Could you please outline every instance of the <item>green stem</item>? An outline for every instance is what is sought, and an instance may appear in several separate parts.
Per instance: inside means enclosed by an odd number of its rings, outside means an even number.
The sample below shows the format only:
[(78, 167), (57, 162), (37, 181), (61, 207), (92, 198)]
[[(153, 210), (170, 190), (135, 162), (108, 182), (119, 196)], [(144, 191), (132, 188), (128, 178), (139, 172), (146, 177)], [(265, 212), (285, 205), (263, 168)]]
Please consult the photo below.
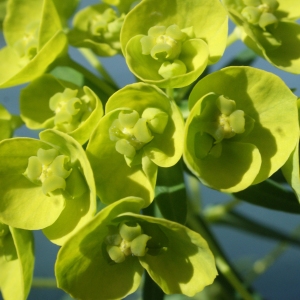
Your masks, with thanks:
[(143, 290), (143, 300), (163, 300), (165, 295), (163, 291), (161, 289), (152, 279), (146, 271), (145, 278), (145, 280)]
[(240, 39), (241, 32), (240, 31), (239, 27), (235, 27), (231, 34), (228, 36), (227, 43), (227, 47), (228, 47), (235, 42)]
[[(247, 283), (250, 283), (255, 280), (257, 276), (258, 276), (264, 272), (271, 266), (272, 266), (277, 259), (285, 252), (290, 245), (290, 243), (286, 241), (282, 241), (269, 253), (264, 257), (261, 259), (257, 260), (254, 264), (252, 269), (247, 276)], [(295, 238), (299, 238), (300, 236), (300, 226), (294, 230), (294, 231), (291, 236)]]
[(114, 88), (104, 81), (103, 81), (94, 74), (88, 70), (84, 67), (73, 60), (68, 56), (63, 58), (57, 62), (58, 65), (71, 67), (72, 68), (83, 74), (86, 79), (87, 79), (96, 86), (104, 93), (109, 97), (115, 92), (118, 90)]
[(89, 49), (85, 48), (78, 48), (79, 51), (85, 58), (90, 64), (93, 67), (100, 73), (105, 80), (107, 82), (113, 87), (117, 89), (119, 88), (114, 80), (106, 70), (101, 63), (94, 53)]
[(166, 93), (169, 97), (173, 99), (173, 95), (174, 97), (173, 92), (173, 88), (166, 88)]
[(48, 288), (52, 289), (57, 288), (56, 278), (44, 278), (34, 277), (32, 283), (32, 288)]
[(223, 216), (231, 210), (237, 205), (241, 203), (240, 199), (234, 198), (224, 204), (216, 205), (210, 207), (204, 210), (204, 215), (205, 219), (209, 222), (214, 222), (219, 220)]

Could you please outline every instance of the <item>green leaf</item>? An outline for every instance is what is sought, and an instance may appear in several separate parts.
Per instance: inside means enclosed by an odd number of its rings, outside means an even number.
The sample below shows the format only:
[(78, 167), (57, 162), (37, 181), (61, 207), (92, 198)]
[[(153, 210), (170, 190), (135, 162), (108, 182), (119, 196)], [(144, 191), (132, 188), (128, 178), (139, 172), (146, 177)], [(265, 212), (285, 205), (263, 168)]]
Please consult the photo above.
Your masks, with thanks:
[(0, 238), (0, 264), (1, 268), (0, 279), (0, 289), (4, 298), (8, 300), (21, 299), (27, 299), (30, 290), (33, 274), (34, 260), (33, 237), (32, 232), (10, 227), (9, 232), (5, 237)]
[(231, 211), (226, 214), (224, 214), (221, 218), (217, 220), (216, 224), (222, 226), (227, 225), (233, 227), (234, 229), (238, 229), (244, 231), (267, 238), (278, 240), (285, 241), (291, 244), (300, 247), (300, 240), (289, 235), (277, 229), (273, 229), (273, 228), (253, 220), (247, 217), (246, 216), (235, 211)]
[(300, 206), (298, 201), (294, 193), (284, 188), (279, 184), (269, 179), (265, 181), (255, 185), (251, 186), (244, 190), (234, 194), (237, 198), (251, 203), (257, 205), (271, 209), (292, 213), (299, 214), (300, 212)]
[(184, 224), (186, 220), (187, 208), (186, 190), (185, 187), (182, 169), (182, 162), (180, 161), (175, 165), (168, 168), (158, 168), (158, 174), (156, 188), (155, 187), (156, 194), (155, 201), (158, 206), (160, 211), (165, 218), (169, 220)]
[(69, 67), (62, 66), (58, 66), (51, 70), (50, 74), (60, 80), (69, 82), (77, 86), (82, 87), (84, 84), (84, 76), (79, 72)]

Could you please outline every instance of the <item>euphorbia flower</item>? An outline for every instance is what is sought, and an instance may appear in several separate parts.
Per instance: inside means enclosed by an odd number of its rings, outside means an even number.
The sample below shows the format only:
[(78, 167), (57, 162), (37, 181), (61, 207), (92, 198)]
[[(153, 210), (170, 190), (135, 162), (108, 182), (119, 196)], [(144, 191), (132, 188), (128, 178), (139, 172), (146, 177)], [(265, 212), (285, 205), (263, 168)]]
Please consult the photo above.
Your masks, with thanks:
[(33, 236), (32, 232), (25, 230), (14, 228), (0, 222), (0, 290), (2, 295), (5, 300), (26, 299), (30, 291), (33, 274), (34, 264), (34, 253)]
[(98, 195), (102, 201), (108, 204), (113, 202), (120, 198), (132, 195), (142, 197), (148, 201), (147, 206), (154, 197), (154, 188), (156, 180), (157, 166), (168, 167), (175, 165), (182, 155), (183, 119), (179, 110), (174, 101), (155, 86), (142, 83), (136, 83), (125, 87), (111, 96), (106, 105), (106, 115), (101, 119), (91, 137), (86, 150), (94, 172)]
[(82, 88), (63, 82), (48, 74), (44, 74), (32, 82), (21, 91), (20, 100), (20, 104), (21, 116), (28, 128), (33, 129), (37, 129), (52, 128), (67, 133), (78, 141), (79, 143), (84, 144), (89, 138), (94, 128), (103, 114), (103, 110), (101, 101), (93, 91), (86, 86)]
[(300, 25), (295, 22), (300, 16), (300, 8), (298, 0), (287, 1), (283, 0), (222, 0), (227, 8), (231, 18), (239, 28), (241, 38), (246, 45), (272, 64), (279, 68), (288, 72), (300, 74), (300, 54), (298, 50), (300, 46)]
[(58, 254), (55, 269), (58, 286), (75, 298), (82, 299), (122, 299), (136, 290), (140, 283), (144, 268), (166, 294), (178, 293), (191, 296), (200, 291), (206, 286), (212, 283), (217, 273), (213, 256), (206, 242), (201, 236), (182, 225), (164, 219), (160, 219), (139, 214), (140, 209), (144, 206), (143, 199), (134, 197), (129, 197), (120, 200), (106, 207), (63, 245)]
[(228, 192), (236, 192), (244, 189), (249, 186), (260, 182), (268, 178), (284, 164), (294, 149), (299, 138), (299, 130), (296, 97), (280, 78), (270, 73), (249, 67), (229, 67), (207, 76), (198, 83), (191, 92), (189, 100), (189, 107), (191, 111), (186, 123), (184, 149), (184, 160), (192, 172), (205, 184), (215, 189)]
[(32, 80), (45, 72), (49, 65), (59, 56), (65, 53), (67, 46), (67, 39), (65, 34), (62, 30), (61, 21), (55, 6), (51, 0), (32, 0), (24, 2), (9, 0), (7, 8), (7, 13), (4, 23), (4, 35), (7, 45), (0, 50), (0, 60), (1, 64), (0, 81), (0, 87), (8, 87), (21, 84)]
[(125, 18), (121, 33), (121, 40), (122, 50), (131, 71), (138, 77), (145, 82), (155, 84), (161, 87), (172, 87), (176, 88), (188, 85), (195, 81), (204, 70), (208, 64), (215, 63), (222, 55), (225, 49), (227, 37), (227, 17), (226, 12), (220, 2), (216, 0), (208, 1), (200, 0), (193, 0), (189, 1), (181, 0), (171, 0), (167, 1), (153, 0), (143, 0), (129, 12)]
[(74, 231), (94, 215), (96, 208), (96, 194), (92, 170), (84, 151), (78, 142), (66, 134), (53, 130), (47, 130), (40, 133), (40, 140), (25, 138), (14, 138), (3, 140), (0, 144), (0, 173), (2, 179), (0, 183), (0, 221), (14, 227), (31, 230), (43, 229), (47, 237), (55, 243), (60, 244)]
[(121, 48), (120, 43), (120, 31), (124, 19), (124, 15), (119, 15), (111, 6), (104, 3), (89, 6), (78, 12), (75, 16), (73, 22), (73, 28), (69, 33), (68, 37), (71, 44), (76, 47), (82, 47), (89, 48), (95, 52), (98, 56), (112, 56), (120, 52)]

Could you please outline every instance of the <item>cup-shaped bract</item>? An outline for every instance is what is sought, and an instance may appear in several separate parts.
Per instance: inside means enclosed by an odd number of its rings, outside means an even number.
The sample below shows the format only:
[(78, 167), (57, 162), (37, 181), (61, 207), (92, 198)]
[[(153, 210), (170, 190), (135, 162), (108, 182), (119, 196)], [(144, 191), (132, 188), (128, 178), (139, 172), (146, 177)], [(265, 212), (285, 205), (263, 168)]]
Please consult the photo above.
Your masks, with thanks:
[(93, 91), (89, 87), (85, 86), (82, 88), (69, 83), (60, 81), (50, 74), (45, 74), (30, 83), (28, 86), (21, 90), (20, 99), (20, 105), (21, 117), (29, 129), (43, 129), (50, 128), (65, 132), (77, 140), (80, 144), (84, 144), (89, 138), (94, 128), (103, 114), (103, 109), (101, 101)]
[(215, 189), (227, 192), (236, 192), (267, 179), (285, 163), (299, 140), (299, 130), (296, 97), (279, 77), (270, 73), (250, 67), (228, 67), (205, 77), (193, 88), (189, 99), (190, 115), (187, 120), (185, 129), (184, 160), (192, 172), (205, 184)]
[(40, 140), (28, 138), (14, 138), (3, 140), (0, 144), (0, 172), (1, 176), (0, 189), (0, 221), (14, 227), (31, 230), (43, 229), (46, 236), (54, 243), (60, 244), (79, 227), (93, 216), (96, 210), (96, 194), (93, 174), (88, 160), (80, 144), (71, 137), (58, 131), (49, 129), (40, 133)]
[(143, 0), (126, 15), (121, 32), (121, 42), (122, 50), (128, 66), (133, 73), (144, 82), (155, 84), (161, 87), (168, 87), (177, 88), (189, 85), (198, 78), (208, 64), (215, 63), (222, 55), (226, 47), (227, 33), (227, 15), (225, 10), (219, 1), (215, 0), (210, 1), (200, 0), (193, 0), (189, 1), (181, 0), (170, 0), (166, 1), (152, 0)]
[(126, 86), (111, 96), (106, 105), (106, 115), (100, 120), (89, 141), (87, 148), (87, 154), (93, 168), (98, 195), (102, 201), (108, 204), (127, 196), (135, 196), (142, 197), (147, 201), (146, 206), (153, 200), (157, 171), (157, 166), (164, 167), (169, 167), (175, 164), (181, 158), (183, 146), (182, 142), (184, 125), (182, 115), (173, 100), (155, 86), (142, 83), (137, 83)]
[(119, 15), (113, 7), (105, 3), (101, 3), (99, 4), (91, 5), (78, 12), (75, 16), (73, 22), (73, 28), (68, 35), (70, 43), (76, 47), (82, 47), (89, 48), (96, 54), (100, 56), (112, 56), (121, 52), (120, 39), (120, 33), (124, 18), (124, 15)]
[(34, 253), (33, 236), (32, 232), (25, 230), (14, 228), (0, 222), (0, 290), (4, 299), (8, 300), (23, 299), (27, 299), (31, 287), (34, 265)]
[(152, 278), (162, 289), (167, 294), (179, 293), (191, 296), (200, 291), (206, 286), (212, 283), (217, 274), (213, 256), (205, 240), (198, 234), (184, 226), (177, 223), (162, 219), (139, 215), (140, 209), (144, 206), (143, 199), (134, 197), (127, 197), (108, 206), (101, 211), (87, 224), (64, 244), (58, 254), (55, 269), (58, 286), (68, 292), (72, 297), (82, 299), (122, 299), (127, 295), (132, 293), (138, 288), (144, 268)]
[(23, 123), (20, 117), (19, 116), (10, 114), (5, 108), (5, 107), (0, 104), (0, 141), (4, 139), (6, 139), (12, 137), (13, 134), (15, 129), (21, 126)]
[(300, 16), (300, 8), (298, 0), (291, 0), (289, 1), (281, 0), (222, 0), (227, 8), (231, 18), (239, 28), (242, 41), (259, 55), (278, 68), (291, 73), (300, 74), (300, 54), (298, 50), (300, 47), (300, 25), (296, 21)]
[(0, 87), (8, 87), (28, 82), (43, 74), (51, 63), (59, 56), (65, 54), (67, 47), (67, 38), (65, 34), (62, 30), (61, 22), (55, 6), (51, 0), (31, 0), (27, 1), (17, 0), (8, 0), (7, 13), (4, 23), (4, 34), (7, 45), (0, 50), (0, 60), (1, 64), (0, 81)]

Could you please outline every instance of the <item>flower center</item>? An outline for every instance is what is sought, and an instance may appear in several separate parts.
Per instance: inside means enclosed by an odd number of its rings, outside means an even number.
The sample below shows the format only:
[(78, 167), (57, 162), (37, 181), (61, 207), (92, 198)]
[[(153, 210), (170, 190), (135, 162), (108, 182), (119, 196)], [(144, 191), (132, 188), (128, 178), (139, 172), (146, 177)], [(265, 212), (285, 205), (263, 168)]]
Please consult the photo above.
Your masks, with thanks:
[(31, 23), (26, 27), (25, 32), (22, 38), (16, 42), (13, 46), (20, 58), (20, 62), (19, 63), (20, 67), (24, 67), (27, 64), (35, 57), (37, 53), (38, 43), (38, 34), (40, 22), (36, 21)]
[(87, 95), (82, 96), (81, 98), (77, 97), (78, 90), (74, 90), (67, 88), (61, 93), (57, 93), (50, 98), (49, 105), (50, 109), (55, 113), (54, 122), (55, 126), (54, 128), (64, 132), (70, 132), (78, 128), (79, 125), (86, 120), (93, 110), (90, 99)]
[(274, 0), (243, 0), (244, 4), (246, 5), (241, 12), (242, 16), (250, 23), (254, 25), (258, 25), (260, 27), (265, 31), (267, 30), (266, 28), (271, 25), (275, 26), (278, 24), (278, 20), (274, 14), (277, 9), (279, 5), (278, 1)]
[(123, 222), (116, 228), (110, 228), (111, 234), (107, 235), (105, 241), (106, 245), (106, 249), (110, 259), (116, 263), (120, 263), (124, 261), (129, 255), (140, 257), (145, 256), (148, 251), (147, 242), (152, 238), (144, 233), (141, 227), (138, 223), (129, 223)]
[(119, 37), (122, 25), (124, 20), (124, 16), (119, 17), (113, 9), (108, 8), (101, 14), (95, 14), (91, 19), (88, 26), (89, 32), (92, 36), (97, 38), (99, 42), (109, 43), (111, 46), (117, 50), (120, 50), (120, 46)]
[[(233, 137), (237, 134), (241, 134), (245, 133), (246, 117), (243, 110), (237, 110), (235, 101), (222, 96), (220, 96), (211, 101), (207, 101), (205, 106), (198, 118), (201, 129), (196, 135), (194, 147), (196, 155), (198, 158), (202, 159), (209, 155), (216, 157), (220, 156), (222, 152), (222, 141), (225, 139), (229, 139)], [(253, 119), (247, 117), (248, 120)]]
[(182, 30), (175, 24), (168, 27), (162, 26), (155, 26), (151, 27), (148, 31), (148, 35), (141, 38), (142, 54), (145, 55), (151, 55), (151, 57), (157, 61), (161, 62), (161, 66), (158, 72), (163, 78), (169, 78), (174, 76), (181, 75), (186, 73), (187, 69), (184, 63), (180, 60), (180, 56), (182, 47), (182, 43), (187, 39), (193, 37), (193, 32), (192, 28), (187, 28)]
[(167, 124), (168, 120), (168, 114), (157, 108), (148, 108), (143, 112), (141, 118), (138, 112), (134, 110), (130, 111), (121, 111), (118, 116), (118, 118), (114, 121), (109, 129), (110, 138), (112, 141), (116, 141), (116, 146), (115, 144), (116, 151), (125, 156), (125, 158), (133, 159), (134, 157), (141, 148), (148, 143), (154, 138), (153, 134), (155, 133), (159, 134), (163, 133)]
[(41, 148), (37, 152), (37, 156), (31, 156), (28, 161), (28, 166), (23, 175), (33, 183), (42, 186), (42, 192), (46, 195), (59, 189), (65, 190), (66, 186), (66, 182), (65, 179), (69, 176), (72, 171), (72, 169), (67, 166), (69, 161), (69, 157), (64, 155), (60, 155), (56, 149), (45, 150)]

